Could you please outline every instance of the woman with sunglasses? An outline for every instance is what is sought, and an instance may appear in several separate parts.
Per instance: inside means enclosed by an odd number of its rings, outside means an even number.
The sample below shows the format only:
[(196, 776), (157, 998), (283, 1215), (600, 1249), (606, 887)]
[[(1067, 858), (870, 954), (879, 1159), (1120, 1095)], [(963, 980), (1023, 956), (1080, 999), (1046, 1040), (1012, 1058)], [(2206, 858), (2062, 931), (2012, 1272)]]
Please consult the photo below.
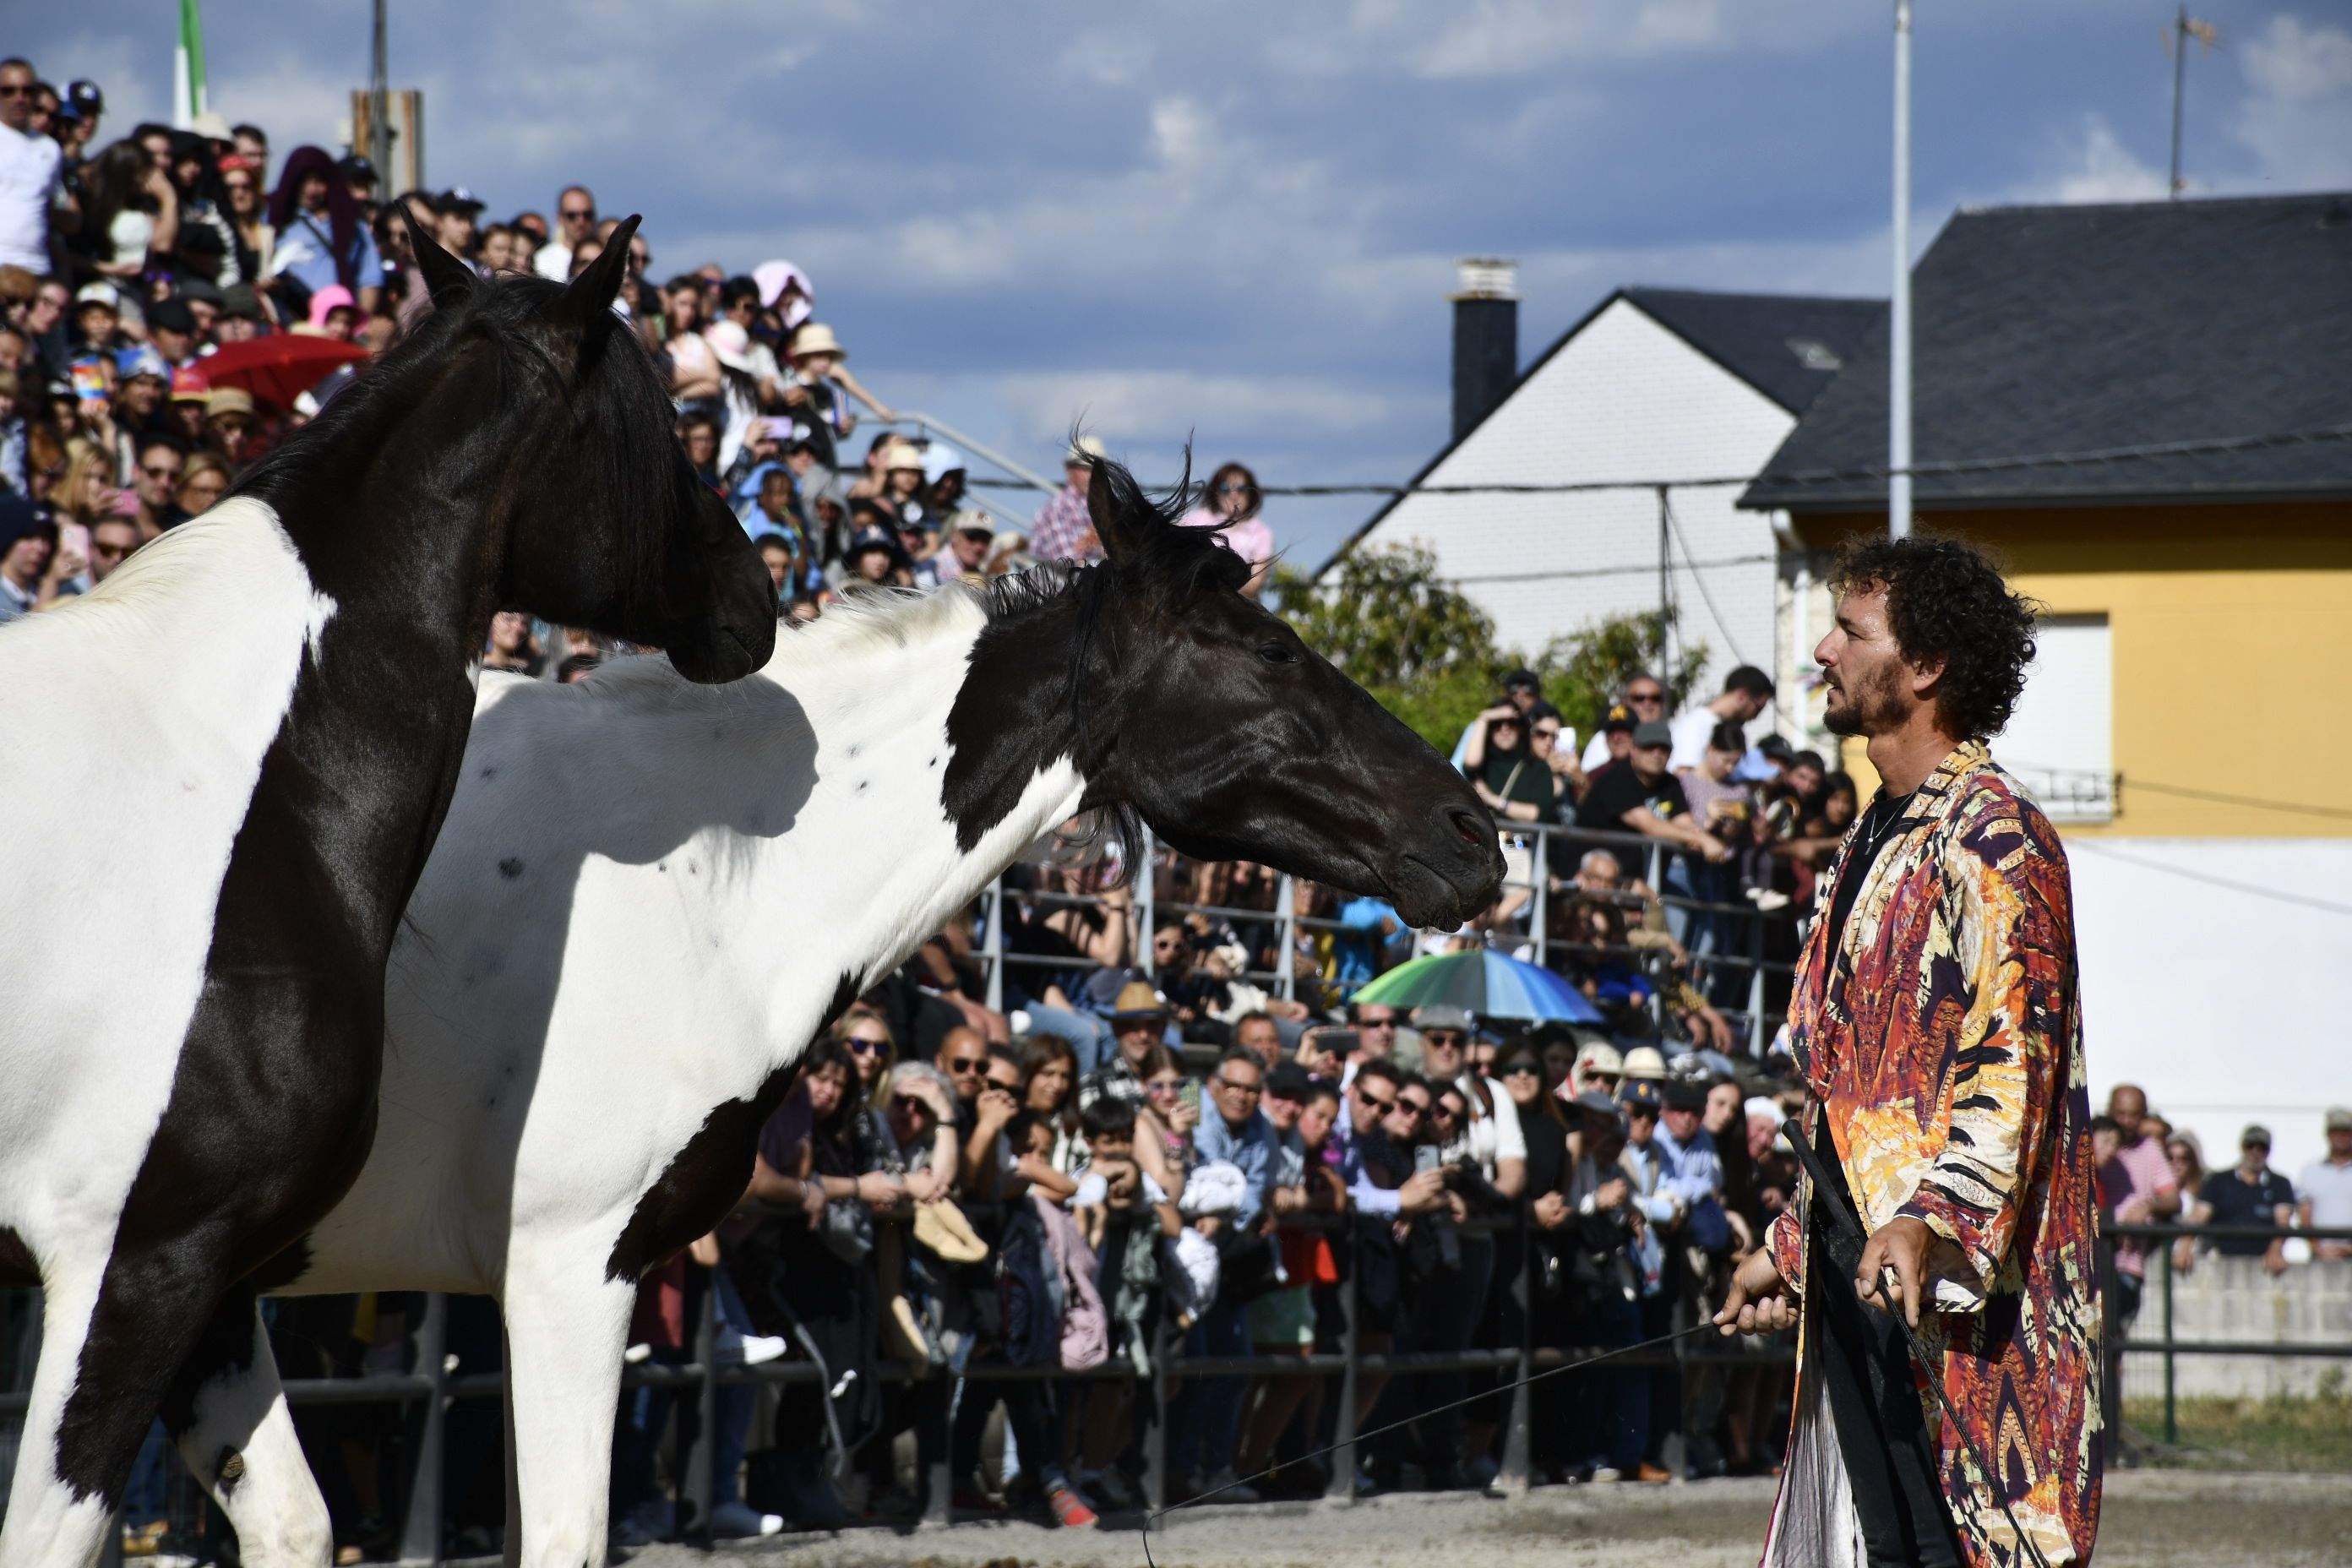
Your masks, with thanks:
[(1276, 552), (1272, 532), (1260, 515), (1265, 499), (1253, 472), (1240, 462), (1227, 462), (1216, 469), (1202, 494), (1199, 503), (1179, 520), (1181, 526), (1219, 529), (1221, 541), (1251, 565), (1252, 574), (1242, 592), (1253, 599), (1260, 596)]

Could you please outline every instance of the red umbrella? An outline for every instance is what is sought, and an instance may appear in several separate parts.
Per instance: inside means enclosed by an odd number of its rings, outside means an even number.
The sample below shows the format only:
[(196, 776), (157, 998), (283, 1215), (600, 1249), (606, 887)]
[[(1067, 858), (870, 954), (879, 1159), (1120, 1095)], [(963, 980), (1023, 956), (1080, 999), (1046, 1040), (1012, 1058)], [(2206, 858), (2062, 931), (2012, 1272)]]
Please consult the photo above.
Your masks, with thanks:
[(196, 363), (210, 387), (239, 387), (250, 393), (258, 402), (284, 409), (337, 367), (369, 358), (367, 349), (341, 340), (305, 334), (283, 333), (223, 345), (216, 353)]

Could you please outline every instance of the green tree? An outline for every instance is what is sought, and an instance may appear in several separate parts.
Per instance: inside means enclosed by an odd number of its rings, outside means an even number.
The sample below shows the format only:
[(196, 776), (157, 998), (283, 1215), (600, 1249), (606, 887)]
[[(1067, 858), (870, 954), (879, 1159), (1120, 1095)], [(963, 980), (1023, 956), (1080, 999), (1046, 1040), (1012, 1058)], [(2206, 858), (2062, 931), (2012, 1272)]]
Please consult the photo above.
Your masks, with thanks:
[(1549, 645), (1538, 658), (1498, 646), (1491, 618), (1441, 574), (1433, 553), (1415, 544), (1353, 550), (1341, 559), (1331, 581), (1318, 585), (1287, 568), (1277, 568), (1276, 586), (1281, 609), (1304, 639), (1441, 751), (1449, 751), (1473, 716), (1499, 699), (1504, 676), (1516, 668), (1530, 668), (1543, 680), (1545, 694), (1580, 734), (1589, 733), (1625, 679), (1638, 668), (1659, 673), (1677, 702), (1706, 660), (1704, 647), (1685, 646), (1668, 668), (1663, 668), (1670, 617), (1655, 611), (1607, 618)]

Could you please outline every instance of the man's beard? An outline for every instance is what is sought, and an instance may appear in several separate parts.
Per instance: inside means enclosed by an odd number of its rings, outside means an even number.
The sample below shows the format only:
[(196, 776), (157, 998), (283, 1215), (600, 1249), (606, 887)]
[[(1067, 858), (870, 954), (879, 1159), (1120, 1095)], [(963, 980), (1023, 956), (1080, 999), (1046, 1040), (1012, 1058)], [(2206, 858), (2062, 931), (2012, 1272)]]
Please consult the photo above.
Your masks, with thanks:
[(1822, 724), (1831, 733), (1843, 737), (1866, 736), (1895, 728), (1900, 719), (1891, 675), (1842, 685), (1837, 689), (1845, 699), (1842, 706), (1825, 709)]

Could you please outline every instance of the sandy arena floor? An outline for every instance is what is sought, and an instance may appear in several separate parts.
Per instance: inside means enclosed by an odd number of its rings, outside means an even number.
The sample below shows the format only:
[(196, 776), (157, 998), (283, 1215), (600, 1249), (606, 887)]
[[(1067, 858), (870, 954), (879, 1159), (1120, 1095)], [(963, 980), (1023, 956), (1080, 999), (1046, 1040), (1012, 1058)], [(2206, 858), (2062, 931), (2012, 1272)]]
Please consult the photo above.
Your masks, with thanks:
[[(1772, 1490), (1769, 1480), (1722, 1480), (1671, 1488), (1544, 1488), (1517, 1501), (1462, 1496), (1396, 1495), (1340, 1506), (1302, 1504), (1183, 1510), (1151, 1535), (1158, 1568), (1406, 1568), (1443, 1563), (1449, 1568), (1509, 1563), (1512, 1568), (1754, 1568)], [(2352, 1564), (2352, 1479), (2137, 1471), (2109, 1478), (2096, 1560), (2101, 1568), (2195, 1564), (2201, 1568), (2296, 1568), (2315, 1564)], [(647, 1550), (631, 1559), (640, 1568), (687, 1568), (734, 1561), (801, 1568), (1143, 1568), (1145, 1558), (1134, 1528), (1064, 1532), (1028, 1523), (988, 1522), (904, 1533), (877, 1530), (724, 1545), (714, 1557), (677, 1546)]]

